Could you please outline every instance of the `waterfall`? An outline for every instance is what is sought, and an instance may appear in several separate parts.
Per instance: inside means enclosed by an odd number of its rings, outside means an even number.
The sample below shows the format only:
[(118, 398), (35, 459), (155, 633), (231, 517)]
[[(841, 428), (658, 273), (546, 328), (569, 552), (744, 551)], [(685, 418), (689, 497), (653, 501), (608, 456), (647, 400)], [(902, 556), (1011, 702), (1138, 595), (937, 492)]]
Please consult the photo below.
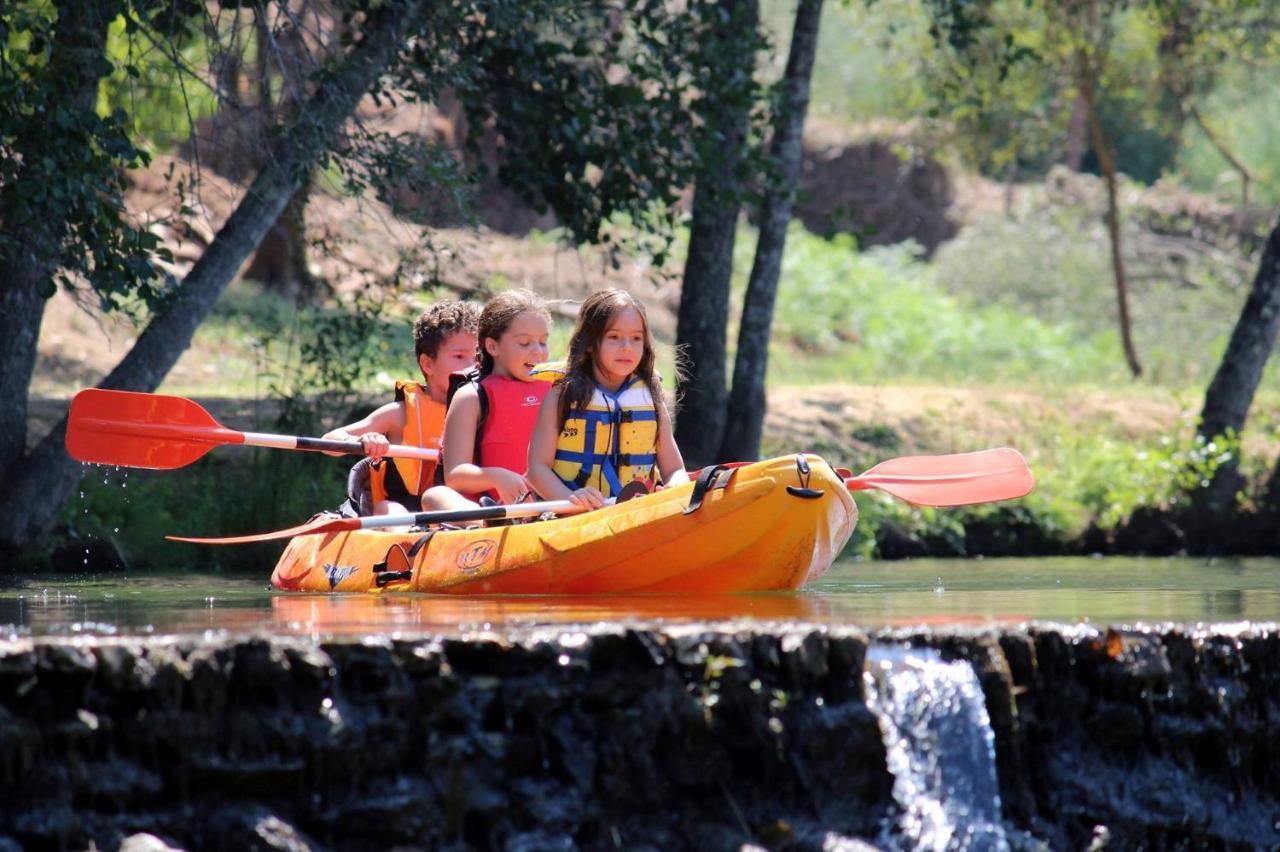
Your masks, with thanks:
[(890, 770), (894, 778), (893, 794), (902, 813), (883, 829), (879, 842), (884, 849), (926, 852), (1008, 852), (1010, 845), (1001, 821), (1001, 806), (995, 767), (994, 739), (980, 686), (971, 665), (965, 662), (945, 663), (935, 650), (875, 645), (869, 651), (866, 677), (869, 707), (879, 716)]

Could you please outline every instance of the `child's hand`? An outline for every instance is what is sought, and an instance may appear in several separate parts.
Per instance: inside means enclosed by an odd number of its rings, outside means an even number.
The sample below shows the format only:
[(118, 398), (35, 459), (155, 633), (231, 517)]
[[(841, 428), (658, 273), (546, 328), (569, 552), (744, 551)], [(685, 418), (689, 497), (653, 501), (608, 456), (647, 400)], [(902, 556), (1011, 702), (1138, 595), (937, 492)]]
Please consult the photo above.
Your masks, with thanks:
[(531, 489), (526, 480), (523, 476), (505, 468), (492, 468), (487, 471), (493, 487), (498, 494), (500, 503), (506, 505), (517, 503), (523, 499)]
[(388, 451), (390, 443), (385, 435), (381, 433), (370, 431), (359, 436), (359, 439), (364, 449), (365, 455), (371, 458), (376, 462), (385, 456)]
[(597, 509), (603, 507), (605, 503), (604, 497), (600, 491), (594, 488), (588, 487), (583, 487), (571, 492), (569, 497), (570, 501), (577, 505), (584, 506), (588, 509)]

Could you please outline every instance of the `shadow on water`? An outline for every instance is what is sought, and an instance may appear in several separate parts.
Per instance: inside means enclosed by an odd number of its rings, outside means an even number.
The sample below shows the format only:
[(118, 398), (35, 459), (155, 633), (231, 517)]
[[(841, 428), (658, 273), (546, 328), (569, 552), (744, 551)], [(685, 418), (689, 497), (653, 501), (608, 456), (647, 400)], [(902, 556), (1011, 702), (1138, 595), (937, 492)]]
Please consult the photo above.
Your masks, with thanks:
[(800, 592), (720, 596), (652, 595), (485, 597), (398, 594), (304, 595), (273, 592), (262, 579), (187, 573), (25, 578), (0, 588), (0, 633), (45, 635), (255, 632), (301, 635), (343, 635), (439, 633), (546, 625), (621, 622), (685, 623), (715, 620), (794, 621), (868, 626), (1013, 624), (1033, 620), (1092, 623), (1280, 621), (1280, 560), (1126, 559), (1077, 559), (924, 560), (881, 563), (839, 562), (827, 575)]

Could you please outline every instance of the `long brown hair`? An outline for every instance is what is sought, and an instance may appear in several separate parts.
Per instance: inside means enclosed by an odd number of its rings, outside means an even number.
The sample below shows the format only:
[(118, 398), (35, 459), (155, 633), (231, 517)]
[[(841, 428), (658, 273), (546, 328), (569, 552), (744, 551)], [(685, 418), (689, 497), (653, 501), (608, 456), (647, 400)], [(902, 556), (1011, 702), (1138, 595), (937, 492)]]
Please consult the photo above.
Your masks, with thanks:
[(494, 359), (485, 346), (485, 339), (499, 340), (517, 317), (526, 312), (531, 312), (542, 316), (551, 325), (551, 315), (544, 300), (530, 290), (519, 288), (508, 290), (493, 297), (487, 302), (478, 319), (479, 370), (481, 377), (490, 375), (494, 368)]
[(661, 389), (658, 385), (655, 366), (655, 344), (643, 304), (629, 293), (620, 289), (612, 288), (593, 292), (581, 305), (569, 344), (565, 375), (558, 383), (561, 388), (558, 404), (558, 416), (561, 429), (573, 410), (584, 408), (589, 404), (596, 385), (594, 369), (599, 346), (615, 316), (627, 309), (634, 309), (640, 315), (644, 329), (644, 351), (632, 375), (638, 377), (648, 388), (656, 403), (660, 400)]

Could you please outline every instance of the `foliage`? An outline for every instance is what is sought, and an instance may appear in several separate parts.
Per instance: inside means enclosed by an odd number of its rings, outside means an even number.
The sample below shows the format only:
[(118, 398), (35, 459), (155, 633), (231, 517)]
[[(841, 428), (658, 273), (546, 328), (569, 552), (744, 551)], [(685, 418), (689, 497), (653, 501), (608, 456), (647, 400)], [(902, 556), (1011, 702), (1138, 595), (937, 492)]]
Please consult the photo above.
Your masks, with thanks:
[[(939, 282), (939, 271), (920, 261), (909, 245), (858, 252), (851, 237), (841, 235), (828, 242), (794, 225), (789, 235), (775, 314), (770, 373), (772, 381), (855, 381), (860, 383), (918, 381), (1078, 381), (1108, 375), (1115, 360), (1110, 339), (1059, 321), (1042, 320), (1016, 307), (950, 293)], [(753, 240), (741, 239), (739, 251), (747, 252)]]
[[(493, 25), (487, 34), (487, 61), (459, 91), (473, 131), (469, 140), (474, 151), (481, 133), (495, 132), (501, 139), (499, 177), (541, 212), (552, 210), (575, 242), (609, 242), (616, 232), (605, 226), (621, 218), (647, 232), (669, 238), (682, 192), (707, 165), (726, 155), (723, 141), (710, 132), (709, 114), (741, 104), (756, 110), (765, 95), (754, 81), (753, 64), (738, 61), (764, 46), (745, 33), (734, 45), (722, 46), (710, 36), (726, 6), (705, 0), (675, 6), (643, 0), (598, 0), (592, 3), (564, 5), (553, 27), (531, 16), (505, 27)], [(655, 264), (662, 267), (667, 255), (665, 241), (651, 245)], [(747, 183), (759, 162), (744, 161), (738, 182)]]
[[(1251, 68), (1235, 66), (1219, 75), (1218, 85), (1206, 96), (1201, 107), (1206, 122), (1235, 157), (1246, 164), (1257, 178), (1251, 193), (1251, 200), (1273, 207), (1280, 201), (1280, 93), (1268, 83), (1276, 70), (1272, 67)], [(1178, 175), (1189, 188), (1203, 192), (1211, 192), (1234, 202), (1240, 200), (1240, 175), (1198, 127), (1187, 131), (1177, 161)]]
[(1239, 441), (1233, 437), (1208, 443), (1196, 436), (1193, 421), (1188, 417), (1178, 428), (1149, 441), (1126, 441), (1074, 426), (1061, 425), (1027, 457), (1037, 479), (1037, 489), (1017, 502), (950, 509), (914, 507), (881, 493), (859, 494), (858, 503), (861, 517), (850, 547), (856, 557), (873, 558), (883, 555), (878, 544), (888, 528), (933, 555), (973, 556), (1063, 553), (1081, 549), (1088, 529), (1098, 530), (1103, 536), (1115, 533), (1138, 509), (1175, 509), (1189, 506), (1192, 492), (1210, 482), (1216, 470), (1239, 452)]
[[(929, 95), (918, 72), (920, 58), (933, 49), (928, 32), (929, 23), (922, 5), (914, 0), (876, 0), (872, 2), (825, 3), (811, 87), (811, 115), (820, 120), (863, 123), (875, 118), (906, 121), (918, 118), (927, 107)], [(770, 73), (780, 77), (786, 57), (795, 4), (781, 0), (764, 0), (761, 17), (776, 44)]]
[[(1116, 300), (1109, 273), (1099, 187), (1090, 188), (1082, 177), (1072, 189), (1028, 192), (1028, 198), (1007, 216), (991, 215), (973, 223), (939, 251), (935, 259), (938, 281), (951, 294), (981, 305), (999, 304), (1045, 323), (1071, 329), (1073, 337), (1116, 351), (1105, 324), (1115, 322)], [(1143, 199), (1129, 195), (1129, 215), (1124, 228), (1125, 261), (1131, 272), (1130, 303), (1135, 335), (1151, 380), (1178, 388), (1208, 380), (1217, 365), (1244, 298), (1254, 261), (1251, 250), (1230, 233), (1215, 234), (1212, 222), (1150, 208)], [(1110, 365), (1098, 372), (1081, 372), (1080, 378), (1098, 382), (1119, 378)], [(1172, 201), (1179, 196), (1169, 188), (1162, 189)]]
[(335, 508), (342, 498), (349, 461), (274, 450), (230, 450), (209, 455), (191, 467), (174, 471), (131, 471), (89, 466), (77, 496), (71, 497), (60, 517), (71, 541), (90, 546), (94, 540), (110, 540), (122, 555), (129, 569), (182, 566), (205, 568), (220, 567), (254, 571), (265, 579), (281, 547), (274, 543), (226, 548), (186, 546), (165, 541), (165, 534), (215, 535), (282, 528), (307, 520), (320, 508)]
[(168, 257), (153, 234), (129, 225), (123, 218), (124, 170), (147, 164), (149, 156), (130, 135), (128, 116), (118, 107), (103, 116), (95, 109), (78, 109), (67, 97), (78, 81), (94, 80), (111, 71), (111, 62), (103, 55), (86, 59), (81, 41), (106, 36), (109, 21), (118, 15), (172, 33), (183, 31), (193, 13), (190, 4), (130, 3), (118, 0), (71, 11), (46, 3), (8, 3), (0, 13), (0, 142), (6, 155), (0, 158), (0, 206), (7, 223), (39, 223), (50, 245), (23, 245), (26, 234), (11, 227), (0, 229), (0, 261), (11, 265), (16, 253), (35, 249), (52, 254), (56, 275), (40, 282), (42, 294), (47, 298), (58, 284), (70, 287), (80, 280), (89, 280), (105, 306), (114, 307), (136, 298), (155, 304), (161, 294), (151, 261), (153, 256)]
[(113, 21), (109, 28), (105, 56), (112, 68), (100, 87), (99, 115), (121, 115), (128, 136), (149, 153), (168, 150), (186, 140), (194, 129), (193, 123), (214, 115), (219, 105), (215, 92), (192, 77), (189, 69), (209, 67), (214, 47), (203, 32), (194, 27), (173, 33), (167, 38), (148, 21), (126, 14)]

